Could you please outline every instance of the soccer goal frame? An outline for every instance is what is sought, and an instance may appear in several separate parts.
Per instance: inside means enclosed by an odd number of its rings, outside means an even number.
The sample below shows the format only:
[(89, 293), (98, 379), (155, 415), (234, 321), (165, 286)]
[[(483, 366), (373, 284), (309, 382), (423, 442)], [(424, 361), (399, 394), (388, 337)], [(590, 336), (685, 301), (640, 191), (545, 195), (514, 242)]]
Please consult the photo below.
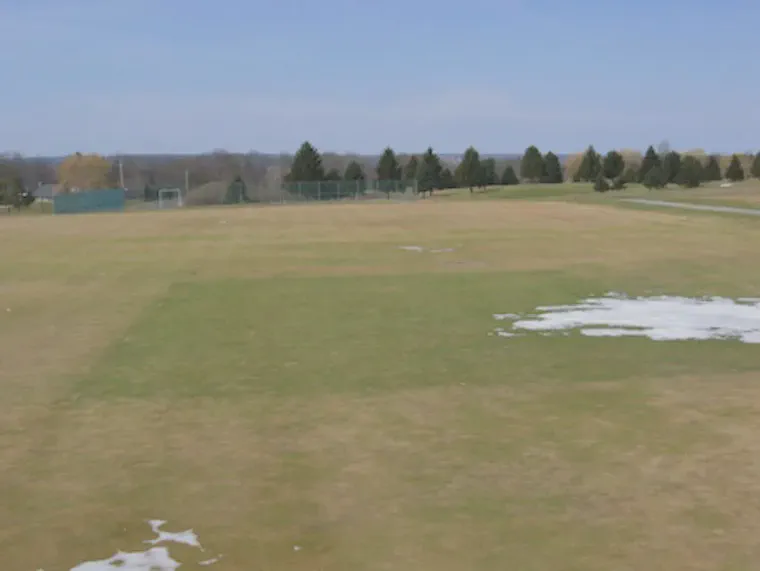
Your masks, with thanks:
[(179, 208), (183, 206), (183, 202), (182, 193), (179, 188), (163, 188), (158, 191), (157, 203), (159, 208), (165, 208), (167, 200), (176, 200), (176, 204)]

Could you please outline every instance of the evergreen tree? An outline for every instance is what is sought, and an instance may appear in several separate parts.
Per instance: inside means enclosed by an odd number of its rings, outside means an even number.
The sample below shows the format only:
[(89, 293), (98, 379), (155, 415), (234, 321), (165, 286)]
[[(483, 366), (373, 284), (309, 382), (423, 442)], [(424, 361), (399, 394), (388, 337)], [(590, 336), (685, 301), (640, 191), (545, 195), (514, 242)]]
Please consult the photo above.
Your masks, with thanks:
[(672, 183), (677, 181), (678, 175), (682, 165), (682, 160), (680, 154), (675, 151), (670, 151), (665, 155), (662, 163), (662, 167), (665, 177), (666, 183)]
[(325, 179), (324, 168), (322, 164), (322, 159), (320, 154), (313, 145), (306, 141), (301, 146), (296, 153), (290, 170), (285, 179), (290, 182), (303, 182), (320, 181)]
[(601, 171), (598, 173), (594, 183), (594, 190), (598, 192), (605, 192), (611, 189), (604, 175)]
[(680, 163), (680, 167), (675, 182), (680, 185), (686, 188), (695, 188), (699, 186), (704, 177), (702, 163), (695, 157), (687, 154)]
[(751, 176), (755, 178), (760, 178), (760, 151), (755, 156), (752, 163), (751, 170)]
[(440, 185), (442, 189), (449, 189), (456, 188), (457, 184), (454, 176), (449, 168), (444, 168), (441, 172), (440, 179)]
[(454, 175), (458, 184), (462, 187), (467, 187), (472, 194), (474, 186), (478, 186), (481, 175), (481, 163), (478, 151), (473, 146), (466, 149), (461, 161), (456, 167)]
[(398, 159), (394, 151), (388, 146), (384, 151), (379, 160), (376, 169), (378, 180), (384, 181), (387, 180), (400, 180), (402, 172)]
[(343, 179), (347, 181), (362, 181), (366, 178), (361, 164), (354, 160), (348, 164), (344, 173)]
[(501, 177), (501, 184), (506, 186), (519, 184), (519, 180), (514, 169), (512, 165), (507, 165), (504, 170)]
[(520, 168), (520, 172), (521, 178), (534, 182), (538, 182), (543, 178), (545, 171), (544, 160), (538, 148), (534, 146), (529, 146), (521, 159)]
[(718, 181), (722, 180), (722, 175), (720, 166), (719, 157), (715, 155), (710, 155), (703, 169), (703, 181), (709, 182), (710, 181)]
[(647, 174), (652, 168), (656, 167), (661, 168), (661, 163), (660, 158), (653, 146), (650, 145), (645, 154), (639, 169), (639, 175), (638, 179), (642, 184)]
[(366, 189), (365, 176), (362, 165), (353, 159), (347, 166), (343, 178), (346, 182), (350, 182), (351, 184), (346, 185), (346, 191), (351, 195), (364, 193)]
[(431, 146), (428, 148), (422, 157), (421, 163), (424, 163), (427, 167), (424, 172), (426, 173), (425, 190), (432, 195), (433, 190), (440, 187), (440, 179), (443, 166), (438, 155), (434, 151)]
[(324, 175), (322, 180), (327, 181), (339, 181), (343, 179), (340, 173), (337, 168), (332, 168), (327, 171), (328, 172)]
[(727, 179), (733, 182), (744, 180), (745, 176), (744, 171), (739, 158), (737, 154), (732, 154), (731, 161), (727, 169), (725, 174)]
[(624, 172), (625, 164), (624, 158), (619, 152), (612, 150), (607, 153), (604, 158), (602, 169), (605, 177), (609, 179), (616, 179)]
[(489, 158), (481, 161), (480, 166), (478, 185), (485, 188), (485, 187), (498, 184), (498, 176), (496, 170), (496, 163), (494, 158)]
[(237, 204), (251, 202), (247, 195), (247, 188), (245, 183), (240, 176), (236, 176), (234, 180), (230, 184), (227, 189), (223, 201), (224, 204)]
[(419, 160), (415, 154), (409, 160), (403, 169), (404, 179), (408, 181), (415, 180), (417, 175), (418, 167)]
[(432, 194), (436, 184), (435, 175), (431, 164), (427, 161), (422, 160), (418, 162), (417, 171), (415, 174), (415, 178), (417, 182), (417, 192), (421, 194), (424, 199), (425, 193), (428, 192)]
[(632, 183), (637, 182), (638, 178), (638, 173), (637, 169), (633, 166), (628, 166), (625, 170), (621, 178), (623, 183)]
[(595, 150), (593, 146), (589, 146), (584, 154), (575, 176), (575, 181), (585, 181), (587, 182), (596, 181), (602, 170), (601, 165), (601, 159), (599, 155)]
[(543, 158), (545, 172), (544, 181), (547, 183), (559, 183), (563, 182), (563, 171), (558, 156), (550, 151)]
[(642, 182), (645, 187), (649, 189), (657, 189), (665, 187), (665, 177), (662, 169), (659, 165), (655, 165), (647, 172)]

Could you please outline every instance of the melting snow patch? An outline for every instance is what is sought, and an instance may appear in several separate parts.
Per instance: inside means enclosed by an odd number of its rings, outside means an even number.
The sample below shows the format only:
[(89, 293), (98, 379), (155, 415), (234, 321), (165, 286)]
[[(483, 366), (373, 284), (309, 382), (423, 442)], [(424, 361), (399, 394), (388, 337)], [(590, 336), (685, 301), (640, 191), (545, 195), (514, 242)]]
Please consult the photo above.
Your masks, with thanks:
[(146, 540), (145, 543), (156, 545), (156, 544), (164, 542), (173, 542), (201, 548), (202, 549), (197, 536), (192, 529), (180, 532), (167, 532), (160, 529), (167, 522), (162, 520), (150, 520), (149, 523), (154, 533), (156, 533), (157, 537), (151, 540)]
[[(173, 571), (180, 567), (181, 563), (173, 559), (166, 547), (151, 547), (147, 551), (137, 552), (118, 552), (110, 558), (85, 562), (73, 567), (69, 571), (111, 571), (117, 569), (121, 571)], [(159, 543), (168, 542), (183, 544), (203, 550), (197, 535), (191, 530), (179, 532), (167, 532), (160, 529), (166, 522), (162, 520), (151, 520), (147, 522), (157, 537), (153, 539), (144, 541), (144, 543), (155, 545)], [(199, 562), (198, 565), (208, 566), (221, 560), (221, 554), (219, 556)]]
[(599, 298), (588, 298), (574, 305), (544, 306), (536, 308), (536, 313), (520, 317), (514, 314), (494, 314), (493, 318), (500, 321), (513, 320), (511, 328), (496, 328), (493, 333), (502, 337), (514, 337), (530, 331), (547, 335), (566, 334), (571, 330), (578, 329), (584, 336), (603, 337), (639, 336), (659, 341), (670, 340), (690, 340), (733, 339), (748, 343), (760, 343), (760, 298), (741, 298), (737, 301), (718, 297), (700, 299), (668, 296), (630, 298), (618, 293), (611, 293)]
[(170, 557), (168, 550), (162, 547), (158, 548), (152, 548), (145, 552), (131, 553), (119, 552), (110, 558), (97, 561), (85, 562), (71, 569), (71, 571), (111, 571), (115, 569), (119, 569), (123, 571), (137, 571), (141, 570), (145, 571), (149, 570), (170, 571), (176, 570), (181, 564)]

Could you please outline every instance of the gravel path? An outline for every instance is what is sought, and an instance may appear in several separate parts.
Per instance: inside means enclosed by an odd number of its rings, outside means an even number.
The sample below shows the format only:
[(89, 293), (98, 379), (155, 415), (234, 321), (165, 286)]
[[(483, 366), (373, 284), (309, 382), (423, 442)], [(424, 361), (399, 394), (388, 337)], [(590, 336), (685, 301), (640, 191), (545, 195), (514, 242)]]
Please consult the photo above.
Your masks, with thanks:
[(760, 216), (760, 209), (742, 208), (737, 207), (721, 206), (715, 205), (715, 206), (685, 203), (663, 201), (659, 200), (641, 199), (621, 199), (622, 201), (653, 206), (658, 206), (678, 208), (683, 209), (726, 213), (745, 214), (756, 216)]

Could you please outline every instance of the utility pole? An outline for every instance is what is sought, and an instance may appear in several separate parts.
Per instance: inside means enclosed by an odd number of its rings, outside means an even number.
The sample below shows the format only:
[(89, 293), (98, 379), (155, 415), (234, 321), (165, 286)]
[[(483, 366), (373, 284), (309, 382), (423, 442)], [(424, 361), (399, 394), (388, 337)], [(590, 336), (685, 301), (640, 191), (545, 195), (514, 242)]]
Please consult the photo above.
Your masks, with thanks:
[(189, 171), (187, 168), (185, 171), (185, 195), (187, 195), (189, 191)]
[(118, 163), (119, 167), (119, 172), (120, 186), (123, 190), (125, 187), (124, 182), (123, 163), (121, 159), (119, 159)]

